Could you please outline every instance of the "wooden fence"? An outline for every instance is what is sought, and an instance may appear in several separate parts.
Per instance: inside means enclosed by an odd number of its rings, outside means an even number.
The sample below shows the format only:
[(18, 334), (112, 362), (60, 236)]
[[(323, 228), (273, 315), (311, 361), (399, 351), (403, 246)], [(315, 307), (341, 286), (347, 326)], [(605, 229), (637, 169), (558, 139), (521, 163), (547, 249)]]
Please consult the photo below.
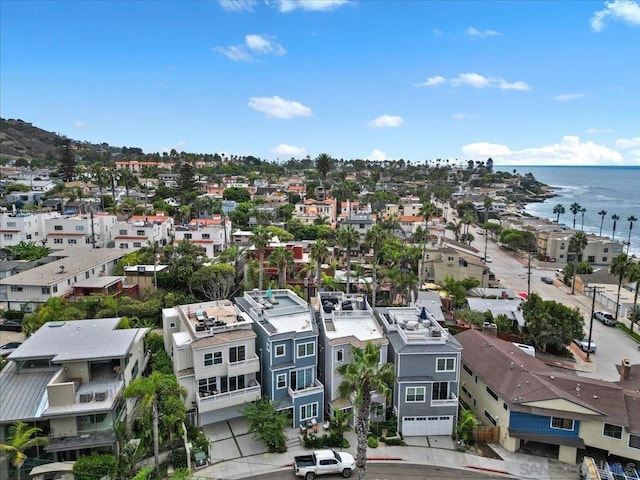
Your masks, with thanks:
[(474, 437), (476, 442), (489, 443), (495, 443), (499, 441), (500, 433), (500, 427), (482, 426), (477, 428), (474, 432)]

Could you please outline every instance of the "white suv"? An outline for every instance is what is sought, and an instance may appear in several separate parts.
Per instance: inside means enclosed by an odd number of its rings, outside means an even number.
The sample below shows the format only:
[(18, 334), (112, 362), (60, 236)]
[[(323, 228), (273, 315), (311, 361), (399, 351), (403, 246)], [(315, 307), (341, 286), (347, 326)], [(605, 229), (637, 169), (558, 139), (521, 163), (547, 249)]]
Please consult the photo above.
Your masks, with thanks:
[(615, 317), (609, 312), (605, 311), (595, 311), (593, 315), (594, 318), (600, 321), (604, 324), (610, 326), (615, 326), (617, 322), (616, 321)]

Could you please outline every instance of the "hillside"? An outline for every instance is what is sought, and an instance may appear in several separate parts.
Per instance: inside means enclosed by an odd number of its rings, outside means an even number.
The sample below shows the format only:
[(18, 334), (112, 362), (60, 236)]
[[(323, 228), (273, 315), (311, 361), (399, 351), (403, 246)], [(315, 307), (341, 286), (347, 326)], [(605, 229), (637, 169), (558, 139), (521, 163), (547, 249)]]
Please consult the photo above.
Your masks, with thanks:
[(61, 144), (64, 137), (52, 132), (41, 129), (21, 120), (5, 119), (0, 119), (0, 157), (8, 157), (13, 160), (21, 157), (29, 160), (34, 159), (43, 160), (49, 155), (55, 155), (56, 150)]

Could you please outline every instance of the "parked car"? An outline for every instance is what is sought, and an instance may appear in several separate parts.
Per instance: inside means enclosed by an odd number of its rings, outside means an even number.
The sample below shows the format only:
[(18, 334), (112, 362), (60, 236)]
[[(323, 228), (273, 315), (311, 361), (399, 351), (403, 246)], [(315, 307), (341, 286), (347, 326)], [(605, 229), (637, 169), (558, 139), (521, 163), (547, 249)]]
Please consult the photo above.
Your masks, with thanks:
[(595, 311), (592, 317), (600, 321), (604, 324), (608, 326), (615, 326), (617, 322), (616, 321), (615, 317), (610, 312), (604, 311)]
[(593, 340), (593, 338), (589, 344), (589, 339), (586, 337), (582, 339), (576, 339), (575, 342), (580, 348), (582, 351), (592, 353), (596, 353), (597, 347), (597, 346)]
[(491, 257), (487, 255), (485, 258), (485, 263), (492, 263), (492, 257)]
[(20, 342), (9, 342), (0, 346), (0, 357), (5, 357), (14, 352), (17, 348), (21, 346), (23, 344)]
[(315, 450), (312, 454), (308, 455), (295, 456), (293, 464), (294, 472), (296, 476), (303, 477), (307, 480), (313, 480), (317, 475), (332, 474), (340, 474), (345, 478), (350, 477), (356, 467), (355, 461), (353, 456), (346, 452), (339, 452), (329, 449), (324, 449), (320, 450)]
[(544, 283), (549, 284), (553, 284), (554, 282), (554, 280), (552, 278), (544, 276), (545, 277), (541, 277), (541, 281)]
[(0, 318), (0, 331), (12, 331), (21, 332), (22, 330), (22, 324), (20, 321), (10, 320)]

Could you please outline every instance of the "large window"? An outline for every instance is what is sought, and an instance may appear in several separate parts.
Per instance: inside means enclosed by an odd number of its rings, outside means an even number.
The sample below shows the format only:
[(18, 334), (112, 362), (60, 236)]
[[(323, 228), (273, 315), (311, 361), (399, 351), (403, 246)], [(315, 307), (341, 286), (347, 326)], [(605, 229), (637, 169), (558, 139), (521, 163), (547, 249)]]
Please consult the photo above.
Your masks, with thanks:
[(293, 390), (299, 390), (307, 388), (312, 386), (314, 381), (313, 374), (313, 368), (309, 367), (304, 369), (295, 370), (290, 373), (290, 385)]
[(629, 440), (628, 445), (630, 448), (640, 449), (640, 435), (634, 435), (630, 434), (629, 436)]
[(304, 343), (298, 344), (297, 349), (297, 354), (298, 358), (309, 357), (314, 355), (315, 351), (315, 344), (312, 342), (307, 342), (309, 343)]
[(245, 388), (245, 375), (240, 376), (226, 377), (222, 377), (220, 380), (221, 388), (221, 392), (233, 391), (243, 389)]
[(212, 393), (217, 391), (217, 378), (215, 377), (209, 377), (211, 378), (200, 379), (199, 382), (198, 388), (199, 392), (212, 392)]
[(223, 360), (222, 357), (222, 352), (217, 352), (209, 353), (205, 353), (204, 356), (204, 367), (221, 364)]
[(434, 382), (432, 389), (432, 400), (447, 400), (449, 396), (449, 390), (448, 386), (449, 386), (448, 382)]
[(498, 395), (488, 386), (486, 386), (486, 390), (489, 395), (497, 401), (498, 399)]
[(605, 423), (604, 424), (603, 431), (603, 435), (609, 437), (617, 439), (621, 439), (622, 437), (622, 428), (621, 426)]
[(407, 387), (406, 392), (405, 401), (409, 403), (416, 402), (424, 402), (425, 400), (426, 387)]
[(570, 430), (574, 430), (574, 421), (571, 419), (552, 417), (551, 422), (551, 428), (557, 429)]
[(318, 417), (318, 403), (312, 403), (300, 406), (300, 420), (303, 421)]
[(239, 346), (235, 347), (232, 347), (229, 349), (230, 363), (233, 363), (243, 361), (246, 359), (245, 346)]
[(436, 367), (436, 371), (439, 372), (451, 372), (455, 371), (455, 358), (438, 358), (437, 360)]
[(463, 364), (463, 368), (467, 374), (469, 374), (471, 377), (473, 374), (473, 373), (471, 369), (465, 364)]
[(495, 426), (497, 425), (497, 419), (486, 410), (484, 412), (485, 417)]

